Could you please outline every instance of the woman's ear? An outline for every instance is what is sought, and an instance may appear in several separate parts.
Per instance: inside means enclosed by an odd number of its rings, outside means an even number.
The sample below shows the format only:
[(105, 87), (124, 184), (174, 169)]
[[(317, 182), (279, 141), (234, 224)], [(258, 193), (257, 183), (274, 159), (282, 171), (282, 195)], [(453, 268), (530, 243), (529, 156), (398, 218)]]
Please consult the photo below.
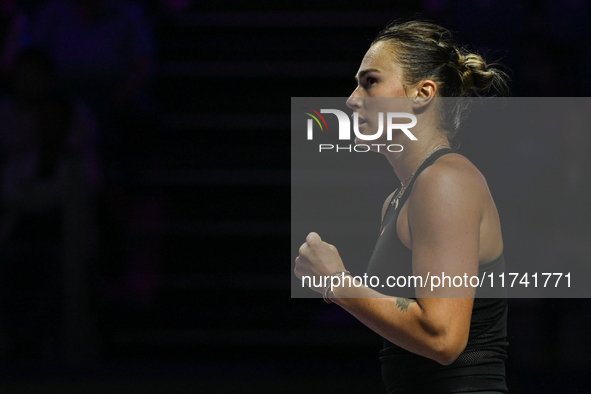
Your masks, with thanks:
[(418, 110), (428, 105), (431, 101), (436, 95), (437, 90), (437, 86), (435, 82), (431, 80), (424, 80), (417, 85), (415, 89), (416, 95), (413, 97), (412, 102), (413, 109)]

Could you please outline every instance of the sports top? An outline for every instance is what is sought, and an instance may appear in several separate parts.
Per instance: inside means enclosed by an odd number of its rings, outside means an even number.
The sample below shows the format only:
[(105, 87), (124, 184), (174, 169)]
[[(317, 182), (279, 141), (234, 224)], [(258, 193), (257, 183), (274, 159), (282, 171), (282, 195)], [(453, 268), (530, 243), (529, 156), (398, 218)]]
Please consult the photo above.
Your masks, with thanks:
[[(499, 293), (497, 289), (483, 289), (477, 288), (474, 301), (468, 341), (465, 349), (452, 364), (444, 366), (435, 361), (408, 351), (384, 339), (383, 348), (380, 352), (382, 369), (382, 377), (389, 394), (408, 393), (427, 393), (434, 394), (488, 391), (504, 393), (508, 392), (505, 381), (505, 363), (508, 344), (506, 340), (507, 300), (504, 292)], [(399, 239), (396, 229), (396, 224), (400, 210), (410, 195), (415, 181), (423, 170), (432, 164), (440, 157), (449, 153), (457, 153), (450, 149), (442, 149), (433, 153), (417, 170), (396, 208), (389, 204), (382, 223), (381, 234), (374, 248), (367, 270), (367, 275), (379, 277), (381, 283), (385, 283), (387, 276), (412, 275), (412, 253)], [(479, 266), (479, 278), (492, 272), (495, 276), (504, 271), (504, 258), (502, 254), (493, 261)], [(377, 290), (384, 294), (414, 298), (414, 289), (408, 289), (383, 287)]]

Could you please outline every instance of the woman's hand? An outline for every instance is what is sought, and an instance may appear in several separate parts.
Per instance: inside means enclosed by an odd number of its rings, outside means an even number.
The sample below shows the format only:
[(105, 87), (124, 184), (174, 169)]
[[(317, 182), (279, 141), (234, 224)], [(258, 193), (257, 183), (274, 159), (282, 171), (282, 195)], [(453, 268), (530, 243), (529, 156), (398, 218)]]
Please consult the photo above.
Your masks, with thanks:
[[(324, 289), (324, 278), (329, 277), (335, 272), (341, 270), (345, 270), (342, 260), (337, 250), (334, 246), (322, 241), (319, 235), (312, 231), (306, 238), (306, 242), (299, 248), (299, 255), (295, 260), (295, 266), (294, 273), (301, 280), (303, 276), (318, 277), (314, 280), (310, 280), (312, 290), (322, 293)], [(318, 285), (323, 284), (320, 286), (314, 286), (314, 284)]]

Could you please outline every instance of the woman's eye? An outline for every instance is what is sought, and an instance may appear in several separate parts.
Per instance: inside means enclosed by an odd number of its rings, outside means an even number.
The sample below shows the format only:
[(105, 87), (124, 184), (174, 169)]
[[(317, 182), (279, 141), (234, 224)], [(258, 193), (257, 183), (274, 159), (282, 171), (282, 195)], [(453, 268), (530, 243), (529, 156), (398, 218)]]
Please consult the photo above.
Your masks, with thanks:
[(374, 78), (371, 77), (366, 79), (366, 85), (369, 86), (370, 86), (376, 83), (378, 79)]

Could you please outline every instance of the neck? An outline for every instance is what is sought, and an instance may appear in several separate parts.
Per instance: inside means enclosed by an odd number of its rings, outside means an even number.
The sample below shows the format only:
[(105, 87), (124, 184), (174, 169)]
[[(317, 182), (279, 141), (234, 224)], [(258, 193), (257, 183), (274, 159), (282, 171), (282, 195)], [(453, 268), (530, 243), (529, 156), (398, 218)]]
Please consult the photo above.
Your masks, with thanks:
[[(416, 141), (412, 141), (402, 144), (404, 148), (402, 152), (396, 153), (387, 152), (386, 156), (398, 178), (403, 184), (405, 188), (411, 180), (411, 176), (430, 153), (434, 153), (433, 149), (437, 147), (438, 150), (449, 146), (449, 140), (439, 133), (436, 133), (428, 138), (424, 135)], [(437, 146), (442, 144), (446, 146)]]

